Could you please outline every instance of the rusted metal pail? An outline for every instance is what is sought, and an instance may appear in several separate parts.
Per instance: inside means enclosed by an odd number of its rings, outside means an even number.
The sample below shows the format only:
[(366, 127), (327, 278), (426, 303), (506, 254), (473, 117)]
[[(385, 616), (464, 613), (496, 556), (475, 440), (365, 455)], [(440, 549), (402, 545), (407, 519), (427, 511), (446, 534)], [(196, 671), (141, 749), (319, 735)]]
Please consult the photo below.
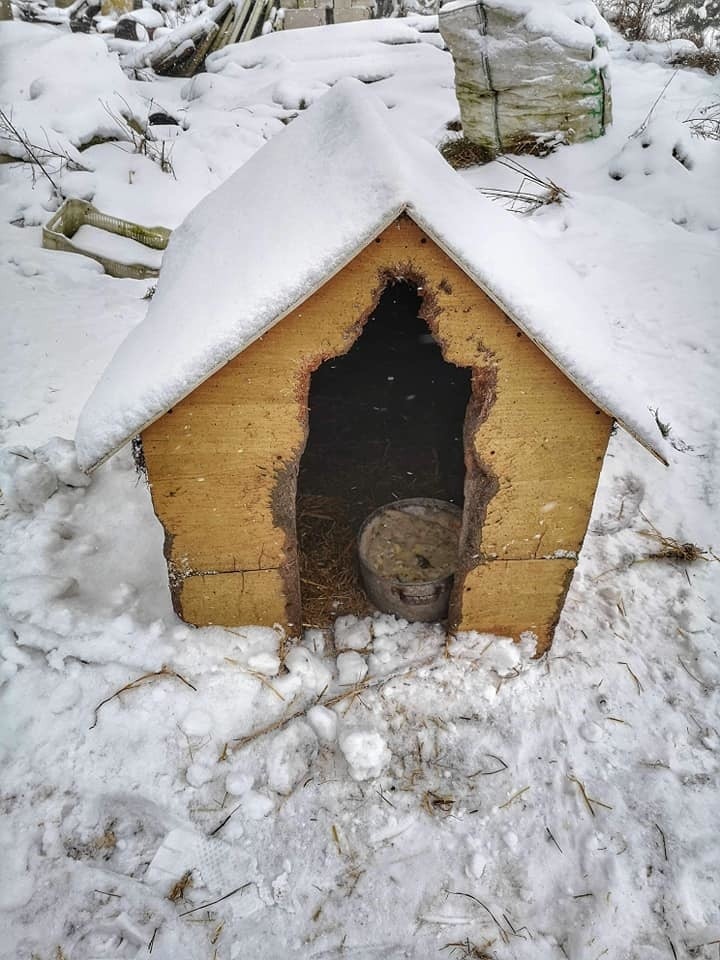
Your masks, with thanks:
[[(456, 569), (462, 510), (452, 503), (428, 498), (411, 498), (387, 504), (372, 513), (362, 525), (358, 538), (358, 553), (361, 578), (367, 597), (379, 611), (399, 616), (411, 622), (431, 622), (446, 618), (454, 573)], [(452, 552), (452, 561), (441, 563), (442, 569), (434, 570), (432, 560), (428, 560), (421, 550), (435, 558), (438, 552), (430, 541), (433, 524), (437, 526), (438, 538), (443, 544), (443, 560)], [(385, 556), (404, 555), (407, 560), (398, 562), (403, 575), (392, 575), (392, 564), (379, 563), (376, 556), (384, 550)], [(417, 524), (419, 545), (416, 552), (412, 534), (413, 523)], [(417, 561), (417, 571), (413, 570), (413, 556)], [(404, 530), (395, 534), (401, 524)]]

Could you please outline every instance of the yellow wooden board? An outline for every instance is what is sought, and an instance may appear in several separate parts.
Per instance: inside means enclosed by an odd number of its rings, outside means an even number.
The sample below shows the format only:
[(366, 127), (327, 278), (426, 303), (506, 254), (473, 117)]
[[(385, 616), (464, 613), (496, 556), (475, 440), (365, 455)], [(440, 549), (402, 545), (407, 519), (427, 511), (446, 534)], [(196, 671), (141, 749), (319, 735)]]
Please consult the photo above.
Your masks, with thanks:
[(482, 623), (482, 632), (512, 637), (517, 640), (523, 632), (532, 632), (537, 638), (536, 654), (542, 654), (550, 645), (554, 629), (559, 617), (575, 564), (571, 559), (525, 560), (497, 561), (483, 564), (469, 572), (462, 586), (462, 618), (458, 626), (460, 630), (479, 630)]

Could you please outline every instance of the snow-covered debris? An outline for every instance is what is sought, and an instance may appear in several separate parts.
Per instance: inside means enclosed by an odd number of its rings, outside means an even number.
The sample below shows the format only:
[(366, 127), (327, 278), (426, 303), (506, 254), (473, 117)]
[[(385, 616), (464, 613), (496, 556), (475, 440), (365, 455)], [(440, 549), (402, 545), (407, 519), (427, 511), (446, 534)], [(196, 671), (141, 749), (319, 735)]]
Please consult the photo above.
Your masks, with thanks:
[(347, 762), (350, 775), (355, 781), (361, 781), (378, 778), (390, 762), (391, 755), (384, 738), (378, 731), (363, 727), (359, 727), (343, 731), (340, 735), (339, 740), (340, 749)]
[(46, 464), (55, 474), (59, 482), (70, 487), (87, 487), (91, 482), (90, 477), (78, 467), (75, 445), (72, 441), (61, 437), (51, 437), (47, 442), (43, 444), (34, 451), (34, 455), (37, 460)]
[[(126, 138), (121, 126), (111, 115), (144, 121), (147, 109), (101, 37), (61, 32), (52, 27), (16, 22), (0, 23), (0, 61), (4, 65), (0, 77), (0, 108), (10, 115), (13, 125), (33, 144), (76, 157), (75, 149), (97, 138)], [(20, 158), (27, 155), (23, 145), (7, 135), (7, 131), (0, 129), (0, 152)]]
[(292, 791), (308, 773), (310, 766), (318, 753), (318, 739), (311, 726), (306, 722), (298, 720), (294, 722), (285, 729), (274, 735), (267, 747), (267, 774), (269, 787), (277, 793), (283, 795), (289, 795)]
[(30, 511), (46, 502), (58, 489), (58, 478), (56, 472), (42, 460), (37, 458), (29, 448), (21, 446), (0, 449), (0, 489), (7, 505), (12, 508), (23, 511)]
[[(76, 439), (81, 467), (93, 468), (280, 320), (405, 211), (478, 283), (596, 404), (612, 414), (652, 450), (662, 445), (652, 413), (653, 386), (647, 386), (648, 371), (632, 369), (629, 356), (622, 369), (609, 368), (604, 358), (613, 348), (613, 330), (584, 293), (581, 280), (554, 258), (511, 215), (472, 191), (428, 143), (397, 127), (378, 98), (357, 81), (343, 80), (193, 211), (172, 236), (164, 260), (163, 271), (145, 321), (122, 344), (80, 415)], [(288, 227), (288, 196), (302, 198), (302, 243), (298, 242), (296, 213)], [(329, 173), (317, 177), (320, 165)]]

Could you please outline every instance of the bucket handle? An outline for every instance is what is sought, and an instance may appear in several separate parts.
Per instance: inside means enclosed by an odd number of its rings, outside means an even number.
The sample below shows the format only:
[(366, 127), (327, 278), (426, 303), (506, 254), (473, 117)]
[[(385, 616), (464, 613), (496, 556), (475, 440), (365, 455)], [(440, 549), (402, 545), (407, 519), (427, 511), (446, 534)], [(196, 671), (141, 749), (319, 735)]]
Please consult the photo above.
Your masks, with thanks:
[(431, 595), (418, 596), (407, 592), (401, 587), (397, 586), (392, 586), (392, 593), (404, 603), (410, 605), (422, 605), (436, 602), (444, 591), (444, 584), (436, 584)]

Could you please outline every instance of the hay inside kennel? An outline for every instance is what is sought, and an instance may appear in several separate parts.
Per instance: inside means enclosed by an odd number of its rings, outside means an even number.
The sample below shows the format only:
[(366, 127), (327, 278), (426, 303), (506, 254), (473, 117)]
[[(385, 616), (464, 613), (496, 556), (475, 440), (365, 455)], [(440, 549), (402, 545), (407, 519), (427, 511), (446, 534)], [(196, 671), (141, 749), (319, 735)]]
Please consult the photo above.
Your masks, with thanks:
[(371, 611), (360, 582), (356, 553), (356, 536), (348, 514), (348, 504), (341, 498), (308, 494), (297, 497), (296, 525), (298, 541), (299, 567), (304, 627), (326, 626), (338, 616), (351, 613), (363, 616)]

